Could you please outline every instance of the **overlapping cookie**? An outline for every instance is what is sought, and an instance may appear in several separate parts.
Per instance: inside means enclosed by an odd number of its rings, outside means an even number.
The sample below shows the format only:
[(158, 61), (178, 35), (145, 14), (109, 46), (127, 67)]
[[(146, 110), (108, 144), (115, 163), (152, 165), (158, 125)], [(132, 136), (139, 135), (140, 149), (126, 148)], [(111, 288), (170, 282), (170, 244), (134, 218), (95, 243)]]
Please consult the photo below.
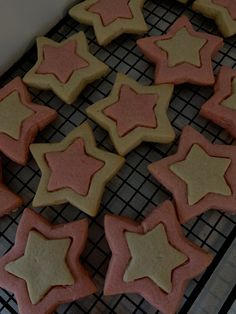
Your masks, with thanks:
[(112, 141), (116, 149), (120, 155), (125, 155), (140, 144), (143, 141), (148, 141), (160, 143), (169, 143), (174, 140), (175, 134), (167, 116), (167, 111), (173, 91), (173, 84), (164, 84), (157, 86), (142, 86), (137, 82), (123, 74), (118, 73), (116, 80), (110, 95), (106, 98), (99, 101), (86, 109), (88, 116), (108, 131)]
[(140, 224), (127, 218), (113, 215), (105, 215), (105, 232), (108, 243), (112, 252), (112, 256), (106, 276), (104, 292), (105, 295), (111, 295), (125, 293), (138, 293), (159, 310), (163, 313), (176, 313), (182, 299), (189, 280), (197, 276), (206, 269), (212, 259), (210, 255), (185, 238), (176, 216), (175, 210), (171, 202), (167, 201), (160, 206), (154, 209), (149, 216), (144, 219)]
[(53, 226), (41, 216), (29, 209), (25, 209), (18, 227), (14, 247), (0, 259), (0, 286), (14, 293), (16, 298), (20, 314), (52, 314), (60, 304), (71, 302), (96, 292), (96, 287), (89, 277), (84, 267), (80, 264), (79, 259), (81, 254), (85, 247), (88, 230), (88, 223), (86, 219), (70, 223)]
[(187, 17), (182, 16), (172, 25), (166, 35), (148, 37), (137, 40), (137, 45), (147, 58), (156, 65), (155, 76), (155, 84), (170, 83), (176, 84), (189, 83), (200, 85), (210, 85), (214, 84), (215, 80), (211, 63), (211, 59), (223, 45), (223, 40), (219, 37), (205, 33), (195, 31)]
[(0, 151), (13, 161), (22, 165), (26, 164), (28, 160), (29, 150), (29, 146), (33, 141), (39, 130), (41, 130), (56, 119), (57, 115), (56, 111), (45, 106), (39, 105), (32, 103), (30, 95), (19, 76), (0, 89)]
[(36, 63), (30, 71), (23, 78), (24, 82), (29, 86), (44, 90), (51, 90), (67, 104), (72, 104), (76, 99), (84, 88), (90, 83), (104, 76), (109, 70), (108, 66), (99, 60), (90, 53), (84, 32), (80, 32), (59, 43), (45, 37), (40, 37), (37, 39), (38, 59)]
[(232, 36), (236, 34), (236, 1), (234, 0), (195, 0), (192, 6), (193, 10), (200, 13), (209, 18), (213, 19), (217, 25), (220, 31), (223, 35), (224, 37), (228, 37)]
[(124, 163), (124, 158), (120, 156), (97, 148), (91, 128), (87, 123), (83, 123), (82, 125), (76, 128), (59, 143), (51, 144), (32, 144), (30, 149), (42, 173), (39, 185), (33, 201), (33, 206), (37, 207), (61, 204), (68, 202), (91, 216), (95, 216), (99, 209), (102, 196), (106, 183), (117, 173)]
[(143, 33), (147, 31), (147, 26), (144, 20), (142, 12), (144, 1), (145, 0), (85, 0), (72, 8), (69, 12), (72, 18), (73, 18), (79, 22), (89, 25), (93, 25), (95, 33), (97, 40), (100, 45), (106, 45), (119, 36), (124, 33)]
[(217, 81), (214, 87), (214, 93), (212, 97), (201, 106), (200, 115), (210, 120), (224, 128), (234, 137), (236, 138), (236, 71), (230, 68), (222, 66), (218, 75)]
[(148, 168), (152, 175), (169, 190), (173, 194), (176, 204), (178, 217), (181, 223), (185, 223), (190, 219), (210, 209), (216, 209), (232, 213), (236, 213), (236, 147), (231, 145), (219, 145), (211, 143), (195, 130), (189, 126), (184, 128), (180, 137), (179, 146), (177, 151), (174, 155), (164, 158), (149, 165)]
[(10, 213), (11, 212), (15, 210), (23, 204), (23, 201), (21, 197), (17, 195), (13, 192), (3, 183), (2, 165), (1, 158), (0, 161), (0, 217)]

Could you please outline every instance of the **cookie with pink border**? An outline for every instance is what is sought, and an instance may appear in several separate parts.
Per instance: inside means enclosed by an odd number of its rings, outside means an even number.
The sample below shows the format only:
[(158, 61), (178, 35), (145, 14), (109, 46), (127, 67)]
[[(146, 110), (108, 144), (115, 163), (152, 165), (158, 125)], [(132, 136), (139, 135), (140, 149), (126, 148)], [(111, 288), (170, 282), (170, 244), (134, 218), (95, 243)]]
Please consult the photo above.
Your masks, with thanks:
[(234, 214), (236, 213), (236, 179), (235, 175), (236, 169), (236, 147), (232, 145), (226, 145), (212, 144), (202, 135), (191, 127), (187, 125), (184, 129), (180, 137), (179, 145), (176, 153), (172, 155), (157, 161), (149, 165), (148, 168), (152, 175), (172, 193), (176, 204), (178, 217), (181, 223), (185, 223), (192, 218), (205, 212), (211, 209), (216, 209)]
[(112, 252), (112, 257), (108, 269), (105, 281), (104, 295), (112, 295), (124, 293), (135, 293), (139, 294), (155, 307), (163, 313), (175, 313), (181, 302), (189, 280), (197, 276), (206, 269), (212, 260), (211, 255), (195, 245), (186, 238), (177, 219), (174, 207), (170, 201), (166, 201), (161, 205), (153, 210), (140, 224), (128, 218), (112, 215), (105, 215), (105, 232), (108, 243)]
[(71, 302), (92, 294), (96, 291), (96, 287), (89, 277), (87, 272), (78, 260), (85, 247), (88, 230), (88, 223), (86, 219), (66, 224), (57, 225), (53, 226), (44, 218), (30, 209), (25, 209), (18, 227), (14, 247), (0, 259), (0, 286), (14, 293), (16, 298), (20, 314), (48, 314), (53, 313), (60, 304)]
[(212, 97), (201, 106), (200, 115), (212, 121), (228, 131), (232, 136), (236, 138), (236, 70), (223, 66), (220, 70), (217, 79), (216, 83), (214, 87), (214, 93)]
[(195, 31), (192, 25), (186, 16), (182, 16), (171, 26), (166, 35), (146, 37), (138, 40), (136, 43), (147, 59), (154, 63), (156, 67), (155, 72), (155, 84), (170, 83), (178, 84), (185, 83), (190, 83), (198, 85), (210, 85), (214, 84), (215, 80), (213, 72), (211, 59), (223, 45), (223, 39), (217, 36)]

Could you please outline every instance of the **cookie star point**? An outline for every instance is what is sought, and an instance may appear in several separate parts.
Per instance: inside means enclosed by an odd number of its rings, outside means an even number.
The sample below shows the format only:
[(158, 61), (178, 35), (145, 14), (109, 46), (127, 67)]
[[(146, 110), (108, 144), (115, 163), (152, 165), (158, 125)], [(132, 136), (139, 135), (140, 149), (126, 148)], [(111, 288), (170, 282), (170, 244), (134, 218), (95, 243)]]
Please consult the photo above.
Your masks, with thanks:
[(15, 275), (16, 277), (21, 278), (26, 281), (30, 299), (33, 304), (37, 304), (53, 286), (68, 285), (74, 285), (74, 279), (66, 263), (67, 252), (70, 246), (71, 242), (70, 238), (64, 239), (49, 240), (39, 233), (35, 231), (30, 231), (25, 250), (24, 256), (4, 266), (6, 271)]

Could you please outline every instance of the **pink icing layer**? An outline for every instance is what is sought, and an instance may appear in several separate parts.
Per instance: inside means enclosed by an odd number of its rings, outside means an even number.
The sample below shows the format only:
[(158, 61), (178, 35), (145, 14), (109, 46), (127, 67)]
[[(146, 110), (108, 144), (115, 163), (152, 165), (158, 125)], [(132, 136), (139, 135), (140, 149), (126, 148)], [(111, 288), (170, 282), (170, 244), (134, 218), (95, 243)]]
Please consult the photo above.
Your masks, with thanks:
[(232, 19), (236, 20), (236, 0), (212, 0), (212, 2), (216, 4), (224, 7), (228, 10), (230, 15), (231, 15)]
[(43, 60), (37, 70), (37, 74), (51, 74), (55, 75), (58, 80), (63, 83), (69, 82), (68, 81), (74, 72), (75, 71), (87, 67), (89, 64), (76, 53), (76, 41), (72, 40), (65, 44), (61, 47), (53, 47), (49, 45), (45, 45), (43, 49), (43, 53), (44, 55)]
[(46, 160), (52, 173), (51, 174), (48, 185), (48, 191), (55, 191), (64, 188), (71, 188), (75, 192), (85, 197), (88, 193), (91, 181), (94, 174), (98, 171), (104, 166), (104, 162), (96, 159), (86, 154), (83, 140), (80, 138), (74, 141), (65, 151), (59, 152), (49, 152), (45, 154)]
[(95, 4), (91, 5), (87, 10), (91, 12), (100, 15), (103, 25), (106, 26), (110, 24), (119, 18), (132, 19), (133, 17), (132, 13), (129, 6), (129, 0), (98, 0)]
[(118, 134), (121, 137), (125, 135), (132, 130), (137, 127), (141, 127), (156, 128), (157, 124), (154, 108), (156, 104), (157, 99), (157, 95), (142, 94), (138, 94), (132, 89), (129, 86), (123, 85), (120, 90), (120, 94), (119, 101), (106, 108), (104, 111), (105, 115), (116, 121)]

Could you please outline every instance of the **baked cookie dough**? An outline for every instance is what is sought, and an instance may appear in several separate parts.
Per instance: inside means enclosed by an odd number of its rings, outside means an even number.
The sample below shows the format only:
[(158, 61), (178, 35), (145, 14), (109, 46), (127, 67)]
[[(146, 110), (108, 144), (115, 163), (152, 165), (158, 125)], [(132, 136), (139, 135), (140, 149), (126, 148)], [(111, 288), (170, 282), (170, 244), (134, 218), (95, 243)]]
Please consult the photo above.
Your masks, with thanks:
[(236, 34), (236, 4), (235, 0), (195, 0), (192, 6), (193, 10), (200, 13), (209, 18), (213, 19), (217, 25), (220, 31), (224, 37), (228, 37), (232, 36)]
[(172, 193), (176, 203), (178, 217), (181, 223), (184, 223), (196, 216), (201, 214), (210, 209), (216, 209), (232, 213), (236, 213), (236, 179), (235, 175), (236, 167), (236, 147), (231, 145), (222, 145), (212, 144), (199, 133), (191, 127), (187, 125), (184, 129), (181, 135), (177, 152), (173, 155), (162, 159), (151, 164), (148, 168), (152, 175)]
[(85, 0), (72, 8), (69, 12), (72, 18), (78, 21), (78, 22), (93, 26), (96, 37), (99, 44), (104, 46), (111, 42), (112, 40), (125, 33), (136, 34), (147, 32), (148, 29), (143, 17), (142, 10), (144, 4), (144, 0), (111, 0)]
[(185, 238), (177, 218), (174, 207), (170, 201), (166, 201), (160, 206), (156, 208), (140, 223), (124, 217), (112, 215), (105, 215), (105, 232), (108, 243), (112, 252), (112, 257), (108, 269), (105, 281), (104, 295), (112, 295), (124, 293), (138, 293), (162, 313), (176, 313), (180, 305), (189, 280), (197, 276), (206, 269), (212, 260), (211, 255), (201, 249)]
[(42, 174), (36, 194), (33, 200), (33, 206), (37, 207), (62, 204), (68, 202), (79, 209), (91, 216), (95, 216), (99, 209), (101, 200), (106, 183), (111, 180), (123, 165), (125, 161), (123, 157), (117, 155), (97, 148), (92, 130), (86, 122), (76, 128), (59, 143), (51, 144), (35, 144), (31, 145), (30, 149), (42, 173)]
[(23, 83), (20, 77), (17, 77), (0, 89), (0, 151), (16, 163), (23, 165), (27, 164), (29, 153), (29, 146), (34, 140), (38, 132), (43, 129), (49, 124), (56, 119), (57, 115), (56, 111), (43, 105), (37, 105), (36, 103), (32, 103), (30, 95), (26, 87)]
[(216, 83), (214, 87), (214, 93), (212, 97), (201, 106), (200, 115), (212, 121), (228, 131), (232, 136), (236, 138), (236, 70), (223, 66), (220, 70), (217, 79)]
[(148, 141), (160, 143), (169, 143), (174, 140), (175, 134), (167, 116), (167, 111), (173, 91), (173, 84), (164, 84), (157, 86), (143, 86), (138, 83), (124, 74), (118, 73), (115, 83), (109, 96), (88, 107), (86, 111), (89, 117), (108, 131), (112, 141), (116, 149), (120, 155), (125, 155), (140, 144), (143, 141)]
[(84, 249), (86, 244), (88, 231), (88, 221), (84, 219), (75, 222), (53, 226), (45, 219), (40, 215), (29, 209), (25, 209), (17, 230), (14, 247), (0, 259), (0, 286), (14, 293), (16, 298), (20, 314), (52, 314), (60, 304), (71, 302), (92, 294), (96, 291), (96, 287), (89, 277), (86, 270), (81, 264), (79, 260), (80, 256)]
[(202, 32), (198, 32), (193, 29), (192, 25), (186, 16), (182, 16), (172, 25), (166, 35), (155, 36), (139, 39), (137, 42), (138, 47), (149, 60), (154, 63), (156, 67), (155, 74), (155, 84), (171, 83), (175, 84), (190, 83), (198, 85), (213, 85), (215, 81), (211, 61), (211, 59), (223, 45), (223, 41), (222, 38)]
[(26, 84), (37, 89), (47, 90), (51, 90), (61, 99), (68, 104), (72, 104), (87, 85), (107, 74), (109, 67), (95, 57), (90, 52), (84, 32), (79, 32), (60, 43), (54, 41), (45, 37), (41, 37), (37, 38), (38, 60), (31, 70), (25, 75), (23, 79)]

